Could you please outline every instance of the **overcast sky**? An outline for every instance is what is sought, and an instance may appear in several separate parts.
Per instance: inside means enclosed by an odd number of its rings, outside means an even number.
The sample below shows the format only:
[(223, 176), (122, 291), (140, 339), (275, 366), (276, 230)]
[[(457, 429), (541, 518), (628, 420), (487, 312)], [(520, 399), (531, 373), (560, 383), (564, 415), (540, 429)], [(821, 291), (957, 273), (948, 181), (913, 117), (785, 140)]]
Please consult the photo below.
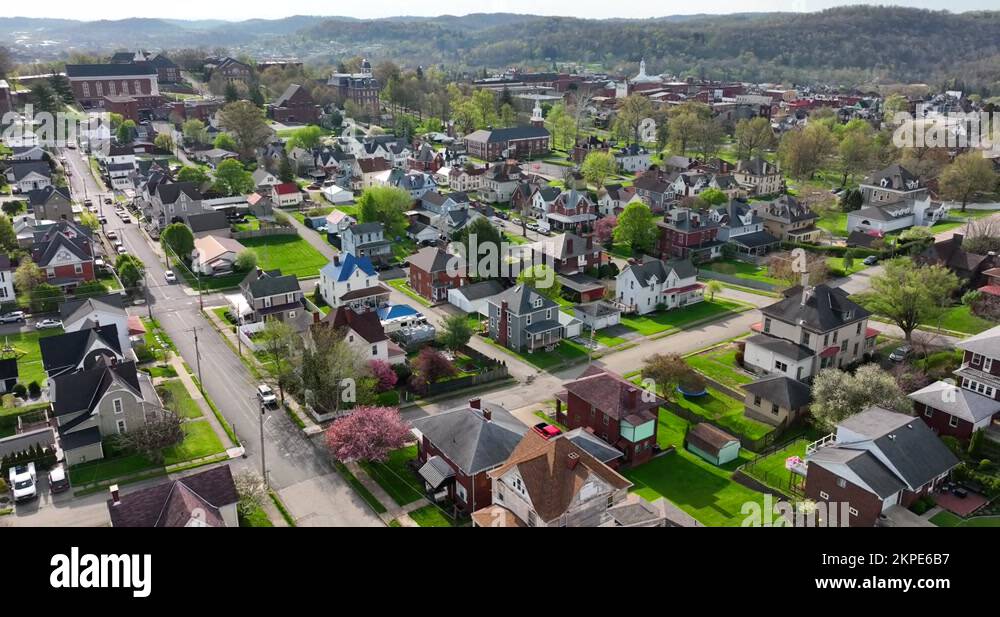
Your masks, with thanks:
[[(816, 11), (836, 6), (856, 4), (877, 4), (877, 1), (841, 0), (702, 0), (698, 3), (655, 0), (633, 0), (618, 3), (605, 0), (549, 0), (543, 3), (536, 0), (449, 0), (442, 2), (415, 3), (398, 0), (369, 0), (353, 3), (335, 3), (328, 0), (297, 0), (292, 3), (275, 2), (266, 0), (215, 0), (208, 2), (181, 0), (171, 3), (153, 3), (130, 0), (49, 0), (35, 3), (20, 2), (8, 7), (8, 15), (32, 17), (55, 17), (90, 20), (135, 17), (152, 17), (221, 19), (280, 18), (293, 14), (308, 15), (342, 15), (361, 18), (374, 18), (403, 15), (433, 16), (445, 13), (456, 15), (485, 12), (505, 12), (572, 16), (588, 18), (640, 18), (697, 13), (717, 13), (783, 11)], [(880, 3), (932, 9), (947, 9), (952, 11), (997, 10), (997, 0), (898, 0)]]

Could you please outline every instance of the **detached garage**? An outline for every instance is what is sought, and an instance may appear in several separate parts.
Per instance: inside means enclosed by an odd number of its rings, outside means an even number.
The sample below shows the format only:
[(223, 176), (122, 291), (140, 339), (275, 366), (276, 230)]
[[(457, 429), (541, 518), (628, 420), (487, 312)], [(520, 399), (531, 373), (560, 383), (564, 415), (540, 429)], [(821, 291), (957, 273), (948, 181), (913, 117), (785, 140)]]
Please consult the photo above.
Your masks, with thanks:
[(689, 430), (686, 439), (686, 449), (714, 465), (720, 466), (739, 458), (740, 440), (708, 423), (699, 423)]

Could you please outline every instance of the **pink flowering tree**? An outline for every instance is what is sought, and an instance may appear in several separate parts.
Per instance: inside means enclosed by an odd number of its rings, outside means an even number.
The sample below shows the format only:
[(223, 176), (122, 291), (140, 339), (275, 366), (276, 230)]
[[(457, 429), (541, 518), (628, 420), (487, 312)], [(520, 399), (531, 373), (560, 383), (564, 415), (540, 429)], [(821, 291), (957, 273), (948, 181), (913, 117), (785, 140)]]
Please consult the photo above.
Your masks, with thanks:
[(391, 389), (396, 385), (398, 378), (397, 374), (387, 362), (380, 360), (372, 360), (370, 363), (370, 368), (377, 383), (377, 388), (380, 393)]
[(326, 442), (332, 456), (341, 462), (360, 461), (384, 462), (390, 452), (403, 446), (411, 437), (409, 425), (401, 419), (397, 407), (384, 407), (362, 406), (354, 409), (351, 414), (335, 421), (326, 431)]
[(617, 217), (612, 215), (604, 217), (596, 221), (594, 228), (596, 240), (601, 244), (606, 244), (611, 241), (614, 229), (617, 225)]

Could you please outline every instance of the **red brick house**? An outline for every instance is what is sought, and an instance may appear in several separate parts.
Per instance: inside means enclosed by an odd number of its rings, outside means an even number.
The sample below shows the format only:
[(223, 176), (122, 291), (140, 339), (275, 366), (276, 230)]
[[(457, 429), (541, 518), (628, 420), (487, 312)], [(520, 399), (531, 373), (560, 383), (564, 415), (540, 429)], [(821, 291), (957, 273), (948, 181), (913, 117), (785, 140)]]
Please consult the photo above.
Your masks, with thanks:
[(32, 259), (46, 275), (46, 283), (59, 287), (66, 291), (72, 291), (79, 284), (95, 280), (93, 239), (85, 229), (68, 220), (60, 220), (35, 242), (31, 250)]
[(290, 84), (283, 93), (273, 104), (268, 107), (268, 112), (271, 118), (278, 122), (289, 123), (314, 124), (318, 122), (321, 114), (321, 108), (315, 102), (307, 89), (298, 84)]
[(712, 221), (708, 212), (683, 208), (677, 208), (667, 212), (662, 220), (657, 222), (658, 235), (654, 251), (660, 259), (671, 259), (675, 258), (690, 259), (695, 262), (711, 260), (722, 255), (722, 248), (725, 243), (716, 239), (721, 225)]
[[(834, 433), (808, 445), (806, 451), (804, 492), (808, 499), (826, 504), (831, 526), (873, 527), (884, 517), (891, 517), (896, 508), (905, 508), (940, 485), (959, 462), (953, 453), (921, 419), (877, 407), (873, 407), (839, 422)], [(843, 507), (847, 520), (832, 521), (831, 512), (840, 513)]]
[(437, 496), (447, 495), (460, 511), (470, 513), (492, 504), (492, 483), (488, 473), (504, 464), (529, 429), (502, 406), (483, 402), (475, 397), (465, 406), (412, 421), (412, 429), (418, 440), (419, 475), (423, 478), (428, 493)]
[(531, 126), (519, 126), (515, 127), (487, 130), (478, 130), (466, 136), (464, 141), (469, 155), (488, 161), (493, 161), (502, 158), (522, 159), (534, 156), (541, 156), (549, 153), (551, 137), (549, 131), (543, 127)]
[(637, 465), (650, 459), (656, 449), (657, 421), (658, 408), (666, 401), (617, 375), (592, 366), (578, 379), (564, 384), (565, 390), (556, 395), (556, 420), (570, 429), (585, 428), (622, 452), (624, 465)]
[(568, 232), (559, 235), (543, 239), (530, 245), (528, 256), (531, 260), (532, 265), (543, 264), (554, 269), (557, 274), (566, 275), (581, 273), (593, 268), (599, 268), (603, 258), (603, 250), (601, 246), (594, 243), (592, 236), (583, 237)]
[[(433, 303), (447, 301), (449, 289), (461, 287), (467, 284), (467, 277), (464, 261), (459, 257), (448, 253), (437, 247), (426, 247), (409, 257), (409, 284), (413, 290)], [(456, 261), (451, 267), (454, 273), (449, 273), (449, 262)]]
[(944, 381), (938, 381), (908, 395), (914, 402), (914, 414), (923, 419), (937, 434), (951, 436), (965, 441), (970, 439), (975, 432), (982, 430), (1000, 432), (1000, 371), (1000, 325), (991, 329), (958, 342), (955, 346), (964, 352), (962, 365), (954, 372), (958, 386)]
[(416, 149), (406, 162), (409, 170), (420, 171), (433, 174), (444, 166), (444, 158), (442, 153), (433, 151), (435, 150), (426, 142)]

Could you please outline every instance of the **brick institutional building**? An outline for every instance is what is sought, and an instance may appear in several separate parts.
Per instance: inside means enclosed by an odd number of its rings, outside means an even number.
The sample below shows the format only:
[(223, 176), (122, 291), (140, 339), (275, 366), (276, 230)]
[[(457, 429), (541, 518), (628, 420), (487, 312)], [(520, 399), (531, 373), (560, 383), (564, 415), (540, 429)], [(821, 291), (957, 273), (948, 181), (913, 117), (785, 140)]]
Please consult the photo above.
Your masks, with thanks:
[(158, 85), (158, 74), (155, 68), (145, 63), (132, 64), (106, 64), (66, 65), (66, 74), (75, 98), (84, 108), (104, 107), (104, 97), (129, 97), (134, 98), (139, 109), (153, 109), (160, 104), (160, 96)]
[(329, 87), (336, 89), (338, 96), (344, 101), (352, 101), (359, 106), (372, 112), (377, 112), (379, 108), (379, 96), (381, 85), (373, 76), (371, 63), (365, 58), (361, 64), (361, 69), (359, 73), (333, 73), (327, 83)]

